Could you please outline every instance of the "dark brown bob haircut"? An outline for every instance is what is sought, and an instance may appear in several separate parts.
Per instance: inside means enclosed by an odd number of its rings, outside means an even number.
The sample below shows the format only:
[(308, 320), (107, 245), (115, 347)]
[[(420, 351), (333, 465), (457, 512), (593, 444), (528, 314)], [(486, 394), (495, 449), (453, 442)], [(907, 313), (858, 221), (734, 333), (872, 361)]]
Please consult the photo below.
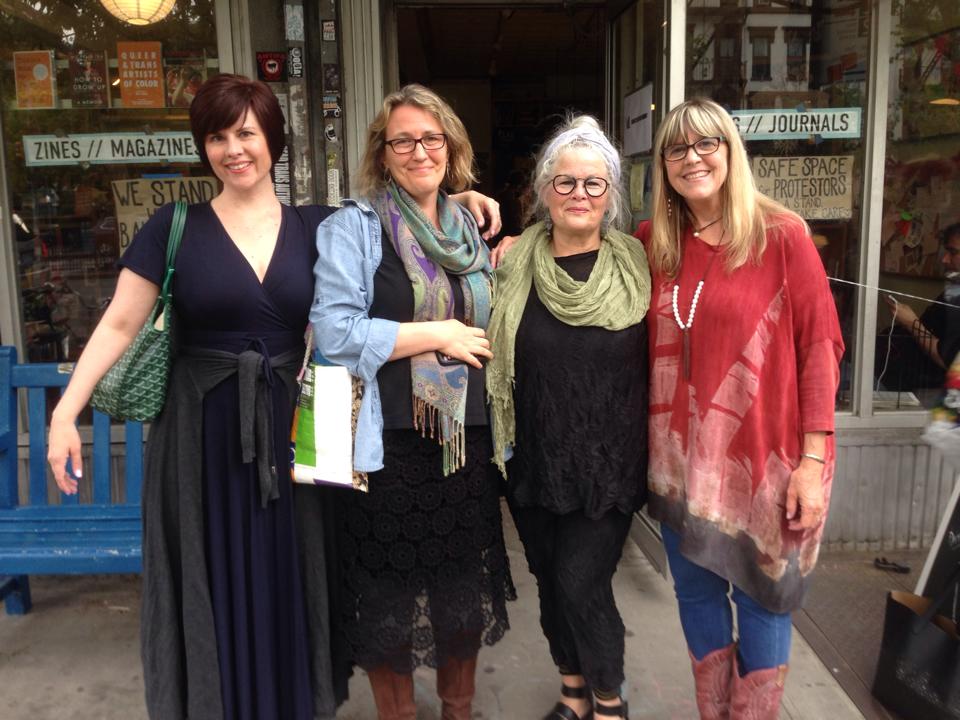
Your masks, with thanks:
[(277, 98), (266, 83), (235, 74), (219, 74), (203, 83), (192, 101), (189, 111), (191, 130), (201, 162), (208, 171), (212, 171), (205, 149), (205, 139), (211, 134), (231, 127), (252, 111), (265, 134), (273, 165), (278, 161), (285, 148), (284, 117)]

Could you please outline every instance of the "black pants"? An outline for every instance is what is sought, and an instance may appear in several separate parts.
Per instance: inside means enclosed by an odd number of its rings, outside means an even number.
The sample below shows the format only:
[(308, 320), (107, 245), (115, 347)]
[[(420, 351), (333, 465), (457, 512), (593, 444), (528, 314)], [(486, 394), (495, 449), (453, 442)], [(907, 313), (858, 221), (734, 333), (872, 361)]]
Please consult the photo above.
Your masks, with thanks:
[(518, 507), (510, 502), (510, 510), (525, 550), (528, 566), (538, 583), (542, 627), (548, 642), (553, 660), (563, 673), (584, 675), (588, 685), (600, 695), (616, 694), (624, 680), (623, 662), (625, 629), (616, 606), (612, 590), (612, 581), (631, 522), (631, 516), (613, 509), (597, 520), (588, 519), (580, 510), (561, 515), (536, 507)]

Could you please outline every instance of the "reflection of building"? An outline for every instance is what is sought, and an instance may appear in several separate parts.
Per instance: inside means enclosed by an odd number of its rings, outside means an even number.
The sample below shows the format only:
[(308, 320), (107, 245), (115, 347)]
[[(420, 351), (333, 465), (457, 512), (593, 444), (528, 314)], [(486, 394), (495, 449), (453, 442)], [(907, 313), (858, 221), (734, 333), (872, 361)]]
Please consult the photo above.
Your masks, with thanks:
[(801, 93), (807, 91), (811, 35), (811, 0), (803, 0), (798, 3), (775, 3), (770, 0), (754, 0), (745, 8), (723, 0), (695, 0), (688, 8), (688, 64), (693, 67), (687, 95), (704, 94), (733, 107), (741, 107), (746, 96), (749, 107), (771, 107), (750, 103), (749, 98), (758, 91), (768, 92)]
[[(98, 21), (99, 2), (86, 0), (82, 19), (72, 3), (52, 1), (42, 23), (28, 0), (7, 0), (0, 34), (0, 130), (2, 134), (1, 203), (21, 202), (23, 220), (38, 233), (31, 254), (26, 243), (19, 263), (13, 225), (2, 223), (0, 341), (19, 346), (21, 357), (73, 359), (114, 286), (116, 260), (128, 229), (151, 210), (126, 192), (134, 183), (167, 182), (185, 191), (204, 185), (183, 178), (203, 175), (188, 137), (185, 109), (199, 76), (228, 71), (256, 74), (259, 58), (277, 73), (272, 84), (288, 116), (289, 150), (276, 170), (277, 191), (296, 203), (331, 201), (348, 194), (366, 128), (386, 90), (415, 79), (439, 89), (459, 108), (475, 143), (482, 189), (497, 195), (512, 177), (525, 174), (537, 144), (566, 108), (598, 113), (622, 138), (624, 98), (649, 86), (654, 129), (666, 108), (691, 95), (710, 95), (735, 111), (768, 111), (768, 120), (835, 110), (858, 120), (846, 134), (777, 134), (749, 139), (749, 150), (771, 173), (763, 180), (773, 192), (803, 193), (796, 206), (808, 216), (829, 275), (838, 279), (933, 298), (943, 289), (936, 262), (936, 231), (960, 217), (960, 108), (944, 102), (960, 101), (960, 7), (955, 0), (912, 0), (879, 4), (866, 0), (610, 0), (601, 3), (357, 0), (317, 3), (300, 0), (200, 0), (177, 4), (164, 22), (127, 34), (117, 23)], [(890, 322), (874, 291), (835, 282), (834, 290), (848, 346), (838, 407), (841, 461), (838, 502), (859, 510), (845, 515), (873, 517), (883, 495), (929, 498), (906, 527), (859, 524), (830, 529), (830, 539), (861, 543), (895, 535), (919, 542), (929, 535), (941, 489), (933, 481), (952, 473), (935, 462), (913, 471), (928, 455), (916, 436), (926, 417), (915, 396), (876, 391), (876, 337)], [(152, 74), (157, 92), (121, 93), (119, 43), (159, 43), (159, 58), (135, 58), (149, 65), (130, 70)], [(648, 154), (630, 158), (630, 194), (638, 218), (650, 183)], [(82, 69), (107, 73), (106, 93), (96, 81), (75, 83), (85, 94), (73, 95), (71, 76), (82, 70), (76, 50), (86, 50)], [(34, 51), (18, 68), (34, 109), (18, 106), (14, 52)], [(884, 254), (895, 246), (903, 265)], [(149, 47), (127, 47), (128, 53), (152, 52)]]

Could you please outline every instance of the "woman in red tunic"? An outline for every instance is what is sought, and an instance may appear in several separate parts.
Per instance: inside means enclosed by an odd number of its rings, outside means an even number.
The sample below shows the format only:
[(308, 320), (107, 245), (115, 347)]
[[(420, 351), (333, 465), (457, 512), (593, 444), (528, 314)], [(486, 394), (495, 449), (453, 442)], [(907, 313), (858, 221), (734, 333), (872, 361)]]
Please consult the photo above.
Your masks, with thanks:
[[(694, 98), (671, 111), (660, 126), (655, 145), (653, 220), (640, 226), (637, 233), (647, 247), (653, 279), (650, 314), (649, 512), (660, 521), (693, 668), (701, 718), (776, 719), (789, 659), (792, 611), (799, 608), (818, 554), (834, 469), (834, 401), (843, 346), (837, 316), (822, 264), (803, 219), (757, 191), (742, 141), (728, 112), (712, 101)], [(737, 611), (738, 639), (734, 640), (730, 588)]]

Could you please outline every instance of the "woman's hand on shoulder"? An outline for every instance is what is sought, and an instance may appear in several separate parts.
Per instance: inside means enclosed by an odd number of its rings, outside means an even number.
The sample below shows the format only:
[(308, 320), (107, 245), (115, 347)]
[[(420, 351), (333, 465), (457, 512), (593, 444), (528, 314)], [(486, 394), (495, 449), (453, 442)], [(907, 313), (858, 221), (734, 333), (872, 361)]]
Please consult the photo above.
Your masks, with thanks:
[(814, 528), (821, 523), (826, 510), (825, 496), (822, 477), (824, 465), (809, 458), (801, 458), (800, 464), (791, 474), (788, 484), (786, 502), (786, 517), (789, 529), (795, 531), (800, 531)]
[(504, 236), (497, 245), (491, 252), (491, 263), (494, 268), (498, 267), (511, 247), (518, 241), (520, 236)]
[(481, 236), (488, 241), (494, 237), (500, 230), (502, 226), (499, 203), (492, 198), (475, 191), (470, 190), (450, 196), (454, 201), (463, 206), (473, 215), (481, 231)]

